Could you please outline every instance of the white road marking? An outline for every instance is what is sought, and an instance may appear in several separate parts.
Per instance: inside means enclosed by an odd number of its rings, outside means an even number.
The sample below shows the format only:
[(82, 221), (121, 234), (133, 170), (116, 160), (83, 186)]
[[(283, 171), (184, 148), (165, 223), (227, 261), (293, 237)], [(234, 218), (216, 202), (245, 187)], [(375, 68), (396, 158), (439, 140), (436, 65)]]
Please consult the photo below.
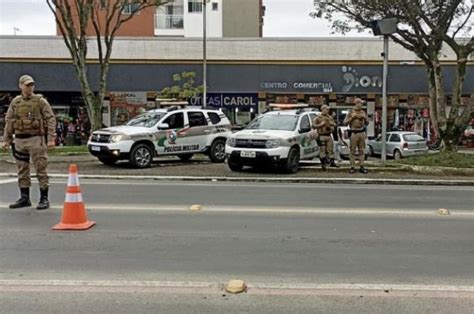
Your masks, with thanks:
[[(91, 280), (0, 280), (0, 292), (15, 292), (19, 293), (32, 292), (48, 293), (63, 292), (132, 293), (213, 293), (221, 293), (225, 284), (224, 282), (189, 281), (161, 281)], [(381, 284), (319, 284), (297, 283), (292, 284), (280, 283), (251, 283), (247, 283), (247, 294), (270, 295), (361, 295), (389, 297), (402, 296), (433, 298), (443, 297), (474, 299), (474, 286), (464, 285), (409, 285), (385, 283)]]
[[(409, 210), (411, 209), (402, 210), (397, 208), (369, 209), (336, 208), (300, 207), (293, 208), (285, 207), (242, 206), (234, 206), (202, 205), (201, 213), (256, 213), (279, 214), (306, 215), (353, 215), (376, 216), (438, 216), (437, 210)], [(142, 204), (127, 205), (121, 204), (98, 204), (90, 203), (85, 200), (85, 206), (87, 210), (108, 211), (146, 211), (169, 212), (190, 212), (189, 208), (192, 204), (179, 205), (173, 204), (162, 204), (158, 205)], [(474, 211), (461, 211), (451, 210), (449, 216), (443, 216), (443, 219), (448, 219), (451, 217), (457, 217), (474, 218)], [(51, 209), (61, 210), (64, 206), (52, 204)], [(8, 204), (4, 203), (0, 203), (0, 209), (4, 209), (8, 208)]]
[(19, 181), (15, 178), (16, 179), (6, 179), (0, 180), (0, 185), (5, 184), (14, 183), (12, 182), (16, 182)]

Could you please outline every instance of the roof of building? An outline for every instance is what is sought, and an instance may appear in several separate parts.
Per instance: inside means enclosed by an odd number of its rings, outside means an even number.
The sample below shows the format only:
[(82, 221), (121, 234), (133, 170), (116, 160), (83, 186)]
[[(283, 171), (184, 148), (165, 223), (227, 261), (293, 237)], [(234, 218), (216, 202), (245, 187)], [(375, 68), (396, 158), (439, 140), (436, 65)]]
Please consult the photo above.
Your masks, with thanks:
[[(244, 38), (235, 39), (209, 38), (206, 43), (208, 60), (216, 62), (253, 62), (275, 62), (279, 61), (296, 62), (324, 62), (357, 61), (378, 62), (382, 61), (383, 39), (374, 37), (364, 38), (351, 37), (353, 38)], [(112, 60), (119, 62), (176, 61), (198, 61), (203, 59), (203, 47), (202, 38), (134, 38), (120, 37), (115, 39), (112, 56)], [(36, 59), (69, 60), (70, 55), (66, 48), (62, 37), (54, 36), (0, 36), (0, 59)], [(389, 60), (409, 63), (419, 60), (414, 54), (394, 42), (390, 42), (389, 51)], [(441, 60), (446, 61), (455, 61), (455, 54), (446, 46), (442, 51)], [(89, 45), (88, 58), (96, 59), (98, 55), (96, 41), (91, 39)], [(474, 56), (470, 55), (472, 61)]]

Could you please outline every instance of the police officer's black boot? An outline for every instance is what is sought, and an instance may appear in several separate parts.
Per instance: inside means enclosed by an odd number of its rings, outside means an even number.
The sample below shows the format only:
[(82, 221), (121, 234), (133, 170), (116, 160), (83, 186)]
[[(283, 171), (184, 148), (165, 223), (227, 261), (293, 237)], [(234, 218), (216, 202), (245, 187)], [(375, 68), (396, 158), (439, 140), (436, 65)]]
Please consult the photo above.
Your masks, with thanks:
[(327, 170), (327, 162), (326, 158), (320, 158), (322, 170), (325, 171)]
[(47, 209), (51, 206), (50, 205), (48, 198), (48, 193), (49, 189), (47, 188), (43, 189), (40, 189), (40, 200), (36, 208), (38, 210), (42, 210)]
[(331, 158), (330, 161), (330, 167), (340, 168), (339, 167), (339, 165), (337, 165), (334, 158)]
[(360, 166), (359, 172), (365, 174), (369, 173), (368, 172), (368, 171), (364, 166)]
[(9, 205), (9, 208), (15, 209), (16, 208), (28, 207), (31, 206), (30, 195), (29, 191), (30, 191), (29, 187), (25, 188), (20, 188), (20, 199), (19, 199), (14, 203)]

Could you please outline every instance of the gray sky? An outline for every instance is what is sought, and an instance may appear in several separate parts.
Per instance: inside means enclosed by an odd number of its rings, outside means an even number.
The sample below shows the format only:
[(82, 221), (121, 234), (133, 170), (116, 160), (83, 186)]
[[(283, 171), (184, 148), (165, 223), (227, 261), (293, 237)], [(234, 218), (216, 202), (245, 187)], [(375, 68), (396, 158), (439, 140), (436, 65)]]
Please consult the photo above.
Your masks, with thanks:
[[(264, 19), (264, 37), (313, 37), (330, 36), (330, 30), (327, 23), (323, 20), (319, 19), (312, 19), (309, 15), (313, 8), (313, 0), (263, 0), (266, 7), (266, 15)], [(45, 0), (0, 0), (0, 35), (14, 35), (14, 27), (18, 28), (16, 35), (55, 35), (55, 23), (51, 12), (50, 12)], [(365, 36), (372, 36), (368, 32)]]

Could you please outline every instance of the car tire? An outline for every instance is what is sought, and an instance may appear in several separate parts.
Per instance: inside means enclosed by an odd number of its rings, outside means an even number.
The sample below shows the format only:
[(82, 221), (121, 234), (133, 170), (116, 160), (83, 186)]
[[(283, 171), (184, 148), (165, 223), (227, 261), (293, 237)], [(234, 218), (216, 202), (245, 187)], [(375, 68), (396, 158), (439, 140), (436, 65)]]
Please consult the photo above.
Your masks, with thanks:
[(400, 160), (402, 157), (401, 152), (397, 149), (395, 149), (393, 153), (393, 159), (396, 160)]
[(149, 145), (143, 144), (139, 144), (135, 146), (134, 146), (131, 152), (130, 157), (130, 163), (133, 167), (138, 168), (149, 168), (153, 160), (153, 154), (152, 150)]
[(223, 139), (215, 139), (210, 148), (209, 155), (210, 158), (212, 162), (216, 163), (220, 163), (224, 162), (226, 158), (225, 147), (225, 140)]
[(193, 156), (193, 154), (191, 153), (187, 154), (181, 154), (177, 155), (180, 160), (183, 161), (189, 161)]
[(298, 147), (294, 147), (290, 149), (288, 156), (283, 165), (283, 170), (287, 173), (295, 173), (298, 171), (299, 167), (300, 153)]
[(233, 160), (228, 159), (228, 166), (231, 171), (237, 172), (242, 171), (243, 167), (243, 165), (237, 162), (231, 161)]
[(372, 146), (369, 146), (369, 153), (370, 157), (375, 157), (375, 155), (374, 150)]
[(98, 158), (98, 160), (102, 163), (106, 165), (112, 166), (113, 164), (114, 166), (117, 161), (117, 160), (113, 158)]

